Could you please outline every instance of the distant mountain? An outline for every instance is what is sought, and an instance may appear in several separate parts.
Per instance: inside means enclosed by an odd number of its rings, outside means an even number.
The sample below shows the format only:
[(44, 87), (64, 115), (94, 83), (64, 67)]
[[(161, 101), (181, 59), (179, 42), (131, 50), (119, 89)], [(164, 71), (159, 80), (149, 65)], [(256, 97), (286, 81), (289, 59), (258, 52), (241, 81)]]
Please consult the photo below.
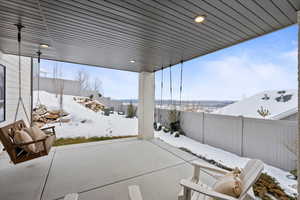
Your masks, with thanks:
[[(188, 104), (196, 105), (204, 107), (209, 107), (220, 108), (226, 106), (235, 102), (235, 101), (226, 100), (222, 101), (216, 100), (192, 100), (190, 101), (181, 101), (182, 105), (190, 105)], [(119, 101), (123, 103), (130, 103), (130, 102), (135, 104), (139, 102), (138, 101), (137, 99), (121, 99), (117, 101)], [(163, 100), (162, 104), (164, 105), (172, 103), (170, 100)], [(173, 103), (175, 105), (179, 105), (180, 103), (181, 102), (177, 100), (173, 100)], [(159, 100), (155, 100), (156, 104), (161, 104), (161, 101)]]

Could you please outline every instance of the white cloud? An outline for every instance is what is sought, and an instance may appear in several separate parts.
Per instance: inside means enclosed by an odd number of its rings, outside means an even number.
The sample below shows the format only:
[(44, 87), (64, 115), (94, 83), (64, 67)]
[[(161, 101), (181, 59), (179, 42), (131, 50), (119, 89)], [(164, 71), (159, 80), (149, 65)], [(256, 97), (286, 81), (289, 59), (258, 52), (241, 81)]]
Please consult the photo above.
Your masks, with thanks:
[(287, 61), (297, 62), (298, 51), (295, 47), (295, 49), (287, 52), (284, 52), (282, 55), (283, 58), (289, 60)]
[(275, 89), (285, 89), (296, 88), (297, 84), (296, 80), (297, 76), (296, 71), (291, 70), (289, 67), (279, 65), (275, 62), (266, 62), (258, 60), (248, 55), (245, 54), (240, 56), (230, 56), (222, 58), (218, 60), (201, 63), (200, 67), (202, 68), (201, 72), (198, 76), (198, 81), (193, 84), (190, 83), (186, 89), (185, 87), (185, 96), (189, 99), (209, 99), (213, 100), (236, 99), (240, 99), (244, 96), (249, 96), (264, 90)]

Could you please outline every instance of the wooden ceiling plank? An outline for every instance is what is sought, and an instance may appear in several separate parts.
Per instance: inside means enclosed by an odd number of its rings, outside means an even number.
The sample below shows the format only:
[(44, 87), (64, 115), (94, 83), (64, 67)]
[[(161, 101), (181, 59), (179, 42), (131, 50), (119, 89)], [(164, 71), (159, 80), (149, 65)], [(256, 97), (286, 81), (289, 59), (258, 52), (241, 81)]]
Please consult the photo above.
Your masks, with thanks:
[[(194, 17), (198, 15), (201, 15), (201, 13), (205, 13), (208, 16), (209, 22), (213, 22), (214, 23), (221, 28), (226, 28), (230, 33), (239, 35), (239, 37), (244, 37), (240, 35), (247, 35), (249, 34), (249, 30), (240, 30), (240, 27), (233, 26), (233, 25), (227, 22), (220, 17), (219, 17), (217, 13), (213, 12), (209, 12), (209, 11), (199, 7), (193, 3), (188, 1), (176, 1), (172, 0), (172, 2), (176, 3), (185, 8), (190, 10), (193, 14)], [(254, 32), (252, 29), (251, 32)]]
[(196, 27), (193, 18), (189, 18), (186, 16), (179, 15), (176, 11), (161, 4), (157, 1), (151, 0), (153, 1), (142, 0), (138, 0), (144, 3), (145, 9), (150, 9), (154, 12), (164, 12), (165, 17), (167, 17), (171, 19), (174, 18), (177, 20), (182, 20), (185, 24), (185, 26), (188, 26), (192, 31), (193, 29), (197, 32), (198, 30), (202, 34), (208, 38), (210, 38), (213, 36), (218, 38), (217, 41), (226, 41), (228, 42), (236, 40), (235, 36), (227, 34), (222, 33), (209, 26), (204, 23), (203, 24), (199, 24), (197, 28)]
[(300, 1), (298, 0), (287, 0), (294, 8), (297, 12), (298, 11), (300, 10)]
[(296, 23), (296, 11), (292, 6), (287, 0), (283, 1), (284, 0), (272, 0), (273, 4), (274, 4), (278, 7), (276, 8), (280, 8), (280, 9), (285, 15), (286, 16), (287, 16), (292, 23)]
[[(63, 21), (65, 22), (61, 22), (62, 29), (66, 29), (65, 28), (64, 26), (68, 27), (68, 26), (74, 29), (75, 32), (75, 30), (80, 28), (86, 31), (89, 31), (89, 26), (83, 25), (85, 26), (81, 26), (81, 23), (78, 21), (75, 22), (77, 23), (72, 25), (72, 23), (69, 24), (68, 22), (70, 19), (71, 18), (67, 18)], [(129, 35), (125, 33), (123, 35), (125, 37), (124, 39), (129, 41), (134, 41), (141, 40), (141, 37), (132, 37)], [(60, 23), (59, 20), (54, 20), (57, 19), (58, 15), (54, 16), (57, 17), (52, 19), (49, 15), (45, 16), (49, 19), (51, 20), (47, 22), (49, 23), (47, 24), (51, 25)], [(100, 30), (98, 26), (97, 31), (97, 33), (94, 30), (95, 34), (102, 33), (105, 33), (105, 30), (106, 29)], [(175, 43), (168, 47), (181, 48), (183, 48), (183, 46), (177, 46), (178, 43)], [(122, 34), (121, 33), (119, 29), (119, 33), (116, 35), (119, 35), (122, 39)], [(108, 34), (114, 34), (117, 32), (106, 32)], [(150, 45), (151, 47), (152, 43), (157, 43), (159, 42), (157, 41), (152, 41)], [(162, 46), (166, 46), (166, 45), (162, 43), (158, 43), (161, 44)], [(90, 30), (93, 31), (93, 29)], [(194, 46), (193, 48), (195, 48)]]
[[(107, 19), (110, 21), (111, 25), (120, 24), (120, 26), (124, 26), (124, 24), (128, 25), (131, 30), (133, 28), (143, 31), (139, 33), (148, 32), (150, 33), (148, 34), (155, 35), (156, 33), (157, 37), (161, 37), (164, 36), (166, 40), (170, 38), (170, 34), (169, 33), (165, 33), (169, 30), (167, 29), (163, 29), (163, 30), (159, 27), (154, 27), (150, 29), (148, 26), (149, 25), (139, 26), (141, 24), (131, 24), (127, 23), (132, 21), (128, 20), (127, 20), (122, 17), (120, 19), (126, 20), (125, 24), (120, 22), (122, 21), (114, 19), (117, 21), (111, 21), (112, 17), (111, 19), (112, 14), (107, 14), (110, 16), (106, 16), (105, 19)], [(178, 40), (183, 38), (185, 37), (178, 37), (179, 35), (178, 36), (173, 38), (173, 39)], [(95, 18), (99, 17), (99, 14), (97, 12), (97, 15), (93, 15), (94, 19)], [(195, 40), (191, 41), (190, 40), (190, 44), (195, 44)], [(171, 37), (175, 36), (175, 33), (173, 33)], [(189, 41), (183, 41), (185, 43)], [(95, 11), (99, 12), (97, 9)], [(212, 42), (215, 42), (213, 39)], [(77, 11), (78, 12), (79, 12), (78, 8)], [(186, 39), (188, 38), (190, 37), (186, 37)], [(104, 11), (100, 13), (102, 13), (105, 11), (101, 10)], [(65, 0), (60, 0), (63, 1)], [(94, 8), (89, 8), (92, 9)], [(116, 17), (115, 14), (114, 16)], [(82, 8), (82, 5), (81, 6)]]
[(219, 0), (200, 1), (196, 2), (195, 0), (191, 0), (191, 2), (196, 3), (199, 5), (204, 6), (213, 11), (212, 13), (218, 17), (220, 19), (226, 19), (227, 23), (230, 22), (232, 27), (239, 27), (239, 29), (247, 36), (242, 38), (246, 38), (254, 34), (261, 32), (262, 31), (258, 28), (257, 28), (255, 24), (253, 24), (246, 19), (242, 15), (232, 8), (230, 7), (226, 4)]
[[(262, 34), (271, 28), (272, 27), (264, 22), (250, 11), (243, 6), (243, 5), (239, 3), (240, 2), (235, 0), (225, 1), (227, 0), (222, 0), (223, 5), (224, 4), (231, 9), (236, 13), (237, 20), (241, 23), (245, 25), (249, 28), (255, 30), (256, 34)], [(252, 19), (254, 18), (255, 20)]]
[(238, 0), (239, 2), (254, 13), (255, 13), (268, 22), (272, 27), (274, 30), (274, 28), (277, 29), (281, 27), (281, 24), (277, 21), (268, 13), (257, 4), (253, 1), (245, 0)]
[[(180, 4), (185, 3), (185, 6), (189, 6), (188, 5), (192, 6), (191, 4), (183, 1), (179, 2), (180, 1), (159, 1), (159, 5), (160, 4), (172, 10), (177, 13), (178, 16), (182, 16), (186, 24), (192, 25), (194, 28), (196, 23), (194, 22), (194, 18), (200, 14), (196, 13), (185, 7)], [(247, 35), (246, 33), (240, 30), (236, 29), (236, 32), (232, 32), (230, 29), (225, 26), (221, 26), (216, 23), (216, 19), (213, 15), (207, 14), (209, 16), (206, 20), (205, 23), (205, 27), (212, 29), (215, 32), (221, 33), (231, 37), (234, 37), (234, 39), (240, 39)], [(197, 26), (196, 27), (201, 30), (202, 28), (203, 27)], [(214, 18), (211, 21), (210, 18)]]
[(282, 25), (287, 24), (292, 24), (293, 22), (279, 9), (278, 8), (271, 0), (254, 0), (262, 7), (275, 19)]
[[(102, 2), (101, 1), (101, 5), (111, 5), (113, 4), (115, 9), (119, 8), (124, 10), (126, 5), (127, 9), (127, 10), (122, 13), (121, 9), (113, 11), (119, 14), (123, 14), (123, 16), (127, 16), (125, 14), (130, 12), (130, 13), (132, 17), (131, 19), (135, 19), (138, 17), (142, 19), (143, 23), (147, 23), (149, 26), (156, 25), (152, 28), (156, 29), (160, 29), (162, 33), (163, 32), (167, 33), (171, 33), (177, 36), (177, 35), (182, 37), (183, 35), (187, 38), (190, 38), (195, 40), (204, 42), (204, 39), (200, 37), (194, 32), (190, 32), (182, 28), (181, 24), (176, 23), (173, 23), (173, 21), (167, 20), (164, 18), (157, 15), (149, 14), (150, 13), (144, 10), (140, 11), (139, 7), (132, 7), (132, 4), (128, 4), (127, 2), (123, 1), (116, 1), (108, 2), (104, 1), (106, 2)], [(205, 41), (214, 41), (209, 39)], [(99, 5), (100, 2), (96, 1)], [(112, 8), (107, 6), (107, 8)]]
[[(67, 12), (62, 13), (58, 11), (56, 11), (60, 9), (56, 9), (55, 11), (54, 10), (49, 8), (49, 11), (46, 11), (45, 15), (46, 13), (46, 15), (49, 13), (46, 12), (55, 12), (58, 14), (64, 14), (62, 15), (67, 14), (65, 13)], [(82, 21), (85, 19), (81, 16), (78, 16), (77, 19), (80, 19)], [(93, 18), (91, 18), (89, 22), (89, 23), (93, 22), (91, 20), (95, 19)], [(102, 21), (102, 24), (100, 24), (100, 26), (103, 25), (105, 22)], [(70, 18), (71, 16), (69, 17), (66, 15), (66, 18)], [(139, 34), (139, 37), (141, 37), (141, 34)], [(165, 38), (167, 39), (165, 40), (170, 40), (170, 37), (169, 39)], [(176, 42), (175, 39), (173, 42), (177, 43)], [(111, 25), (110, 28), (113, 28)], [(122, 28), (121, 26), (118, 28)], [(76, 22), (78, 23), (81, 21)], [(74, 17), (73, 15), (72, 17)], [(191, 43), (190, 45), (192, 45)], [(87, 24), (88, 26), (88, 23)], [(119, 30), (120, 32), (120, 29)], [(178, 44), (178, 41), (177, 42)], [(183, 43), (184, 45), (184, 42)]]

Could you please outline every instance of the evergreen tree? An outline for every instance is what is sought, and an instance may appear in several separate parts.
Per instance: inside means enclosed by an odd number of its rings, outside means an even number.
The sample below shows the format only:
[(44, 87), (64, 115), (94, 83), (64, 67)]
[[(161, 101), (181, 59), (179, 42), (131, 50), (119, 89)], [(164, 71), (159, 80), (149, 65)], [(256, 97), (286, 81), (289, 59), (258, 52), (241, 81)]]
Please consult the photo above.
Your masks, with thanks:
[(125, 117), (129, 118), (132, 118), (136, 116), (136, 110), (133, 105), (131, 101), (127, 108), (127, 116)]

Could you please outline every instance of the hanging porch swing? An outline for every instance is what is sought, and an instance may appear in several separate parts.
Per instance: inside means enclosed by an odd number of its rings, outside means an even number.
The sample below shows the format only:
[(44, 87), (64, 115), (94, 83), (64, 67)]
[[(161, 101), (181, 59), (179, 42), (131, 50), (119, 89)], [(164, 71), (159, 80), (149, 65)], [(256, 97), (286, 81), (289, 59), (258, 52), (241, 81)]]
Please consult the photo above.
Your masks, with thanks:
[[(169, 115), (173, 115), (175, 119), (169, 124), (171, 126), (168, 128), (164, 128), (164, 132), (170, 131), (172, 135), (175, 131), (175, 137), (179, 137), (179, 135), (184, 135), (184, 133), (180, 125), (180, 109), (178, 110), (176, 105), (174, 105), (173, 96), (173, 90), (172, 75), (172, 71), (171, 66), (170, 64), (169, 77), (169, 83), (170, 89), (169, 87), (170, 96), (170, 100), (169, 105), (171, 108), (171, 110), (169, 110)], [(161, 90), (160, 105), (160, 109), (157, 110), (156, 118), (154, 124), (154, 129), (159, 132), (162, 128), (162, 116), (163, 96), (163, 91), (164, 81), (163, 72), (164, 68), (162, 66), (161, 73)], [(180, 74), (179, 95), (179, 108), (181, 108), (182, 104), (182, 100), (183, 80), (183, 61), (181, 61), (180, 64)]]
[(160, 108), (156, 109), (155, 107), (156, 112), (157, 110), (155, 117), (156, 115), (155, 119), (156, 117), (154, 124), (154, 130), (157, 131), (161, 131), (162, 129), (162, 115), (161, 111), (162, 113), (163, 101), (163, 77), (164, 79), (163, 72), (164, 69), (162, 65), (161, 72), (161, 87), (160, 104)]
[(23, 109), (25, 115), (28, 123), (31, 126), (31, 122), (24, 103), (22, 96), (22, 84), (21, 61), (21, 29), (25, 27), (21, 24), (16, 24), (18, 31), (18, 73), (19, 77), (18, 82), (18, 99), (16, 111), (14, 117), (14, 122), (10, 124), (0, 128), (0, 140), (4, 147), (4, 149), (8, 154), (12, 162), (12, 163), (16, 164), (31, 160), (40, 157), (48, 155), (53, 144), (56, 138), (54, 126), (41, 129), (34, 127), (27, 127), (23, 120), (17, 120), (20, 109)]
[(180, 109), (182, 105), (182, 94), (183, 76), (183, 61), (181, 61), (180, 64), (180, 76), (179, 95), (179, 109), (177, 109), (176, 103), (174, 106), (173, 96), (172, 91), (173, 93), (172, 82), (172, 75), (171, 66), (170, 69), (170, 88), (171, 106), (171, 110), (169, 111), (172, 116), (173, 119), (170, 122), (170, 130), (171, 134), (175, 133), (175, 137), (179, 137), (180, 135), (184, 135), (184, 133), (182, 129), (181, 130), (180, 117)]

